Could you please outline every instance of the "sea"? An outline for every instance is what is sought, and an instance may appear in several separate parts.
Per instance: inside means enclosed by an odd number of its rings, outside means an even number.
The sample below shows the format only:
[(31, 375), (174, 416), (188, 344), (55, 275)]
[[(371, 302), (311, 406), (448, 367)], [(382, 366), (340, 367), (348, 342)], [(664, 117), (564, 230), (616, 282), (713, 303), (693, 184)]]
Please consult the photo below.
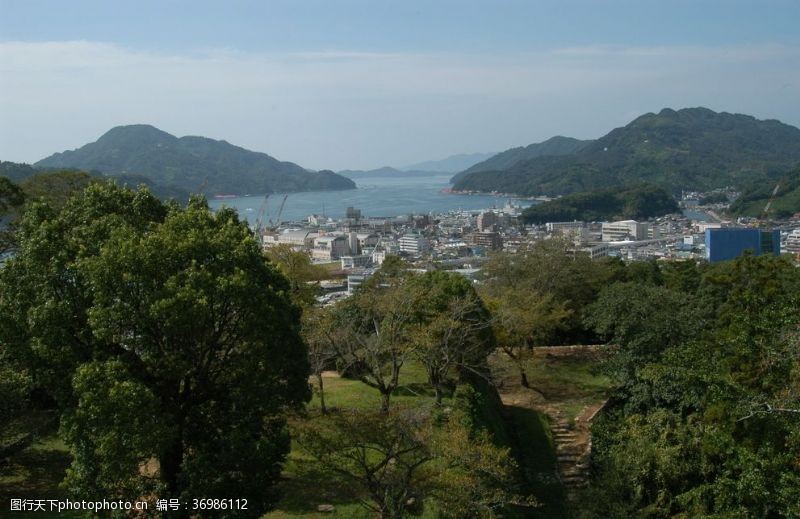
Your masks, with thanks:
[[(355, 179), (357, 188), (353, 190), (297, 192), (288, 194), (279, 219), (278, 213), (285, 194), (273, 193), (267, 198), (263, 222), (299, 222), (314, 214), (343, 219), (348, 207), (359, 209), (363, 217), (392, 217), (413, 214), (438, 214), (464, 210), (473, 211), (503, 207), (510, 203), (523, 208), (539, 202), (533, 200), (483, 194), (477, 195), (449, 193), (451, 174), (425, 177), (376, 177)], [(211, 207), (216, 210), (224, 206), (235, 208), (242, 218), (254, 224), (265, 198), (264, 194), (210, 200)], [(717, 221), (711, 215), (693, 208), (686, 208), (682, 213), (694, 221)]]
[[(413, 214), (440, 214), (452, 211), (502, 208), (510, 202), (519, 207), (527, 207), (536, 202), (531, 200), (489, 195), (472, 195), (449, 193), (451, 174), (425, 177), (377, 177), (356, 179), (357, 188), (352, 190), (299, 192), (288, 194), (280, 218), (278, 214), (284, 195), (279, 193), (271, 194), (267, 200), (263, 221), (301, 221), (314, 214), (343, 219), (348, 207), (359, 209), (363, 217), (390, 217)], [(248, 196), (209, 200), (213, 210), (225, 206), (236, 209), (242, 218), (247, 219), (250, 223), (254, 223), (264, 201), (264, 195), (253, 194)]]

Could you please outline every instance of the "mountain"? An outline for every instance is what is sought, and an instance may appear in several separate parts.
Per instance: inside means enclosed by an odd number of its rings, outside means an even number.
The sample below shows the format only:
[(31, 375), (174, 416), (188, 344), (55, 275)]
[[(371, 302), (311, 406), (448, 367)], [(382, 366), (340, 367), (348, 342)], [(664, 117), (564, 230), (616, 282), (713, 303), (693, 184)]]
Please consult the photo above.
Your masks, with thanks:
[(5, 161), (0, 160), (0, 176), (4, 176), (15, 182), (18, 182), (37, 173), (37, 169), (28, 164)]
[(441, 172), (431, 171), (407, 170), (402, 170), (390, 167), (384, 167), (371, 170), (343, 170), (336, 173), (350, 179), (369, 178), (390, 178), (413, 177), (429, 177), (441, 175)]
[(196, 136), (176, 137), (149, 125), (131, 125), (112, 128), (95, 142), (74, 150), (55, 154), (36, 163), (36, 167), (63, 168), (75, 168), (100, 171), (110, 176), (129, 175), (143, 177), (168, 188), (192, 192), (202, 191), (212, 194), (237, 194), (342, 189), (356, 188), (352, 181), (330, 171), (311, 172), (294, 163), (280, 161), (266, 154), (252, 151), (221, 141)]
[(671, 194), (660, 188), (643, 185), (621, 190), (615, 188), (569, 194), (555, 200), (531, 206), (523, 211), (522, 220), (526, 223), (543, 224), (547, 222), (570, 221), (606, 221), (622, 219), (645, 219), (680, 212), (679, 206)]
[(455, 182), (471, 173), (479, 171), (492, 171), (508, 169), (520, 162), (542, 156), (554, 156), (574, 154), (591, 142), (562, 136), (556, 136), (540, 143), (536, 143), (523, 147), (512, 148), (497, 154), (462, 171), (453, 177), (452, 181)]
[(800, 213), (800, 168), (797, 168), (774, 182), (760, 182), (752, 184), (742, 191), (741, 195), (730, 205), (729, 212), (734, 216), (743, 216), (760, 217), (763, 213), (766, 206), (772, 196), (775, 187), (778, 186), (778, 190), (774, 197), (766, 216), (770, 218), (785, 218)]
[(427, 171), (443, 173), (455, 173), (466, 169), (495, 155), (495, 152), (487, 153), (456, 154), (443, 159), (427, 161), (414, 164), (401, 168), (402, 170), (421, 171)]
[(741, 186), (760, 180), (773, 179), (800, 163), (800, 129), (774, 120), (760, 120), (746, 115), (714, 112), (703, 107), (677, 110), (665, 109), (657, 114), (648, 113), (594, 141), (590, 142), (573, 154), (560, 156), (544, 156), (522, 161), (505, 170), (475, 171), (461, 177), (454, 183), (455, 190), (493, 191), (531, 195), (555, 195), (613, 187), (633, 186), (643, 183), (653, 184), (673, 191), (681, 189), (709, 190), (730, 185)]

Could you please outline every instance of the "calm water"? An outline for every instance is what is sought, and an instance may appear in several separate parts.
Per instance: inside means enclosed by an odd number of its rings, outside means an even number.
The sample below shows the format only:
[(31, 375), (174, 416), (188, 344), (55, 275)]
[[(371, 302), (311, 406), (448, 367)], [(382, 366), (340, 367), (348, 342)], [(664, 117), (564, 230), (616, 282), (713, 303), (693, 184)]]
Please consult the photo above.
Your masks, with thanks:
[[(282, 222), (302, 220), (312, 214), (324, 214), (336, 218), (344, 217), (347, 206), (361, 209), (362, 215), (372, 217), (414, 214), (442, 213), (452, 210), (473, 210), (504, 206), (509, 198), (484, 195), (461, 195), (442, 193), (443, 189), (448, 188), (450, 175), (419, 178), (370, 178), (356, 179), (358, 189), (341, 191), (320, 191), (289, 194), (281, 218)], [(215, 209), (224, 206), (235, 208), (243, 218), (254, 221), (262, 204), (263, 196), (251, 196), (220, 200), (210, 200), (210, 206)], [(283, 195), (270, 195), (263, 220), (276, 219)], [(531, 205), (531, 201), (513, 199), (515, 204), (525, 207)]]

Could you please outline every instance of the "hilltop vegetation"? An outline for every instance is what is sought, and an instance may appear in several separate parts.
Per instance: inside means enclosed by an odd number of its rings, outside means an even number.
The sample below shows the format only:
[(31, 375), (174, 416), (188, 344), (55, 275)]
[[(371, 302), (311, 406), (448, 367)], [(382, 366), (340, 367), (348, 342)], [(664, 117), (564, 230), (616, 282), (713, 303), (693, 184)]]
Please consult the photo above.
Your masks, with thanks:
[(673, 197), (663, 189), (651, 186), (639, 186), (629, 189), (609, 189), (569, 194), (558, 199), (529, 207), (523, 211), (522, 218), (525, 223), (543, 224), (547, 222), (570, 221), (605, 221), (623, 219), (645, 219), (678, 212), (679, 206)]
[(495, 171), (507, 169), (520, 162), (538, 157), (568, 155), (575, 153), (590, 143), (592, 141), (584, 141), (568, 137), (556, 136), (542, 142), (531, 144), (527, 146), (512, 148), (494, 155), (483, 161), (473, 165), (454, 176), (450, 181), (455, 182), (474, 172), (481, 171)]
[(761, 182), (750, 185), (741, 194), (730, 206), (729, 211), (733, 216), (744, 216), (757, 217), (761, 216), (770, 198), (776, 185), (780, 185), (766, 217), (779, 218), (786, 218), (800, 212), (800, 167), (778, 179), (773, 179), (768, 182)]
[(460, 177), (453, 186), (458, 190), (493, 191), (531, 195), (557, 195), (615, 187), (622, 187), (648, 183), (673, 191), (682, 188), (705, 191), (731, 185), (740, 186), (775, 176), (778, 172), (787, 171), (800, 163), (800, 129), (774, 120), (758, 120), (750, 116), (716, 112), (703, 108), (677, 110), (665, 109), (657, 114), (646, 114), (594, 141), (569, 155), (539, 157), (519, 162), (507, 168), (473, 172)]
[(177, 189), (191, 193), (201, 191), (213, 194), (237, 194), (338, 189), (350, 189), (356, 187), (352, 181), (330, 171), (311, 172), (291, 162), (282, 162), (264, 153), (253, 152), (226, 142), (203, 137), (189, 136), (179, 138), (148, 125), (131, 125), (112, 128), (95, 142), (72, 151), (57, 153), (37, 162), (34, 166), (48, 168), (76, 168), (88, 171), (98, 171), (111, 176), (130, 175), (142, 177), (171, 189)]

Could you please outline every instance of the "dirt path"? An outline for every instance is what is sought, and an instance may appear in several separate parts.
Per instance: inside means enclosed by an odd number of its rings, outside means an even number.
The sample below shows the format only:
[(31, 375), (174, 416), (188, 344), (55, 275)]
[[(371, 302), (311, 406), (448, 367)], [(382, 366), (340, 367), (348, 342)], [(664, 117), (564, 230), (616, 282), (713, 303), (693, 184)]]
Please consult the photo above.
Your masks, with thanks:
[[(545, 393), (521, 386), (517, 375), (505, 366), (495, 370), (495, 375), (498, 379), (498, 389), (503, 405), (521, 407), (545, 413), (549, 418), (556, 455), (558, 477), (566, 489), (568, 496), (573, 496), (575, 490), (587, 484), (588, 480), (591, 449), (591, 437), (590, 432), (591, 422), (606, 402), (605, 394), (594, 391), (584, 391), (571, 385), (568, 380), (531, 380), (532, 385), (543, 382), (549, 382)], [(552, 364), (581, 362), (592, 363), (597, 361), (597, 347), (580, 348), (575, 346), (559, 350), (555, 355), (550, 351), (539, 351), (530, 362), (548, 362)]]

